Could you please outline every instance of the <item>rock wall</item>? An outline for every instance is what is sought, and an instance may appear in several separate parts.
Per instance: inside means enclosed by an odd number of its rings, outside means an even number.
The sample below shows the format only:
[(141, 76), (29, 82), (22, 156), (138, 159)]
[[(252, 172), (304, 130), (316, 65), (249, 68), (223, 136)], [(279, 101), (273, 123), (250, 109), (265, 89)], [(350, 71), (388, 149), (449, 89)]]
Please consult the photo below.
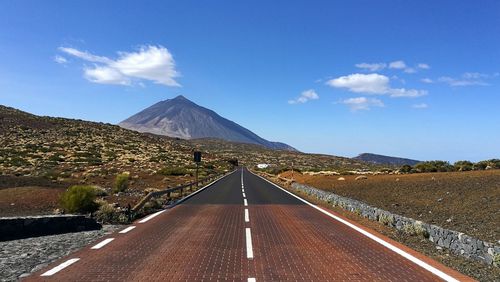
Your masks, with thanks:
[(49, 215), (45, 216), (13, 217), (4, 217), (0, 218), (0, 241), (12, 240), (33, 237), (58, 234), (83, 231), (95, 230), (99, 230), (102, 226), (93, 219), (80, 215)]
[(425, 237), (440, 247), (450, 249), (453, 253), (488, 264), (492, 264), (498, 267), (500, 266), (500, 246), (489, 243), (456, 231), (429, 224), (410, 218), (402, 216), (374, 207), (370, 206), (363, 202), (334, 194), (335, 193), (328, 192), (306, 185), (295, 182), (291, 184), (292, 189), (301, 192), (330, 204), (358, 214), (374, 221), (378, 221), (386, 225), (410, 234), (420, 235)]

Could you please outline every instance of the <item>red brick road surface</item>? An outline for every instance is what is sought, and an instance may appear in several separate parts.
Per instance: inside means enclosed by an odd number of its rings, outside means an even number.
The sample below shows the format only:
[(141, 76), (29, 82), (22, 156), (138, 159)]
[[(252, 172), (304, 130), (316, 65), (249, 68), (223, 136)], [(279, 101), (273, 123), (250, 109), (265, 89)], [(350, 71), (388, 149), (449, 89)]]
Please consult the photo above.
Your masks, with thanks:
[[(238, 170), (182, 203), (157, 215), (144, 223), (134, 222), (135, 228), (124, 234), (116, 233), (108, 236), (112, 241), (98, 249), (91, 248), (106, 238), (50, 265), (46, 268), (27, 277), (25, 281), (248, 281), (249, 277), (261, 281), (443, 281), (439, 277), (344, 224), (337, 221), (245, 170)], [(468, 278), (382, 236), (376, 235), (417, 257), (453, 278), (464, 281)], [(76, 258), (80, 260), (49, 276), (40, 276), (67, 261)], [(246, 235), (247, 227), (250, 232), (252, 258), (249, 258), (249, 241)], [(246, 219), (245, 208), (248, 214)]]

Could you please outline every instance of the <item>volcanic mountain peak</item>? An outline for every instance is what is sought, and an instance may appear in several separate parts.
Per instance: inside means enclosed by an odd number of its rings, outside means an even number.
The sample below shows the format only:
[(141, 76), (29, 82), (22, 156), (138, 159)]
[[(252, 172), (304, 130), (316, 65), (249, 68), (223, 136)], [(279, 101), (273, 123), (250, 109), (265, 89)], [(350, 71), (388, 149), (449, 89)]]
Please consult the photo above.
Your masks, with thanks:
[(181, 95), (174, 98), (159, 102), (147, 108), (119, 123), (121, 127), (142, 132), (147, 132), (155, 134), (181, 138), (186, 139), (211, 138), (217, 138), (229, 141), (256, 144), (264, 146), (271, 149), (296, 150), (287, 144), (265, 140), (249, 130), (239, 125), (234, 122), (222, 117), (213, 111), (198, 105)]

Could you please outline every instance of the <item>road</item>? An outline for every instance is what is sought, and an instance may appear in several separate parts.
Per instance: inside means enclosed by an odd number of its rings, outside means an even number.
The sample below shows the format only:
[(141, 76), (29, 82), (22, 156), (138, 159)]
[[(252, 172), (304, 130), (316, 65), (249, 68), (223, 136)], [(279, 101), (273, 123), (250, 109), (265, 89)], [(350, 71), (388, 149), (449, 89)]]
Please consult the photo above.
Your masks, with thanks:
[(303, 201), (244, 169), (240, 169), (216, 182), (180, 204), (137, 221), (132, 225), (58, 261), (28, 277), (26, 281), (216, 281), (222, 280), (237, 281), (402, 281), (462, 281), (468, 278), (426, 257), (333, 213), (314, 206)]

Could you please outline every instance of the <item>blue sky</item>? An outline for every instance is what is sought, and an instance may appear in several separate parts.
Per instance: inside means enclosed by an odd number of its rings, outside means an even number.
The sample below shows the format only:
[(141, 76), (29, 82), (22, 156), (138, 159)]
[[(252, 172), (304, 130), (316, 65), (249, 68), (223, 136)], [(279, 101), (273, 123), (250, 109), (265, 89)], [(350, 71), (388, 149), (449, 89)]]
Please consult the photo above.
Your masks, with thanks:
[(500, 1), (436, 1), (367, 1), (4, 1), (0, 2), (0, 103), (37, 114), (116, 123), (154, 103), (180, 94), (248, 128), (266, 139), (285, 142), (303, 151), (348, 156), (369, 152), (426, 160), (439, 159), (454, 161), (461, 159), (477, 160), (500, 157)]

